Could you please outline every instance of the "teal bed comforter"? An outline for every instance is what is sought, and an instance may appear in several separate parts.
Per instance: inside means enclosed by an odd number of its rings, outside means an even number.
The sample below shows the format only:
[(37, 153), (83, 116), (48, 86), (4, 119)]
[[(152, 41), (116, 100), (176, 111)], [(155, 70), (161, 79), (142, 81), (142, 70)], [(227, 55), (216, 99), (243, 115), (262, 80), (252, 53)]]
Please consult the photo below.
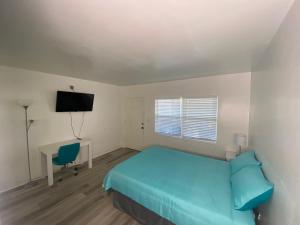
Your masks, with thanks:
[(113, 189), (125, 195), (150, 210), (167, 219), (177, 225), (255, 225), (252, 215), (252, 211), (238, 211), (233, 209), (232, 204), (230, 177), (230, 166), (228, 162), (223, 161), (184, 152), (169, 148), (157, 146), (152, 146), (114, 167), (106, 176), (104, 180), (103, 186), (105, 190)]

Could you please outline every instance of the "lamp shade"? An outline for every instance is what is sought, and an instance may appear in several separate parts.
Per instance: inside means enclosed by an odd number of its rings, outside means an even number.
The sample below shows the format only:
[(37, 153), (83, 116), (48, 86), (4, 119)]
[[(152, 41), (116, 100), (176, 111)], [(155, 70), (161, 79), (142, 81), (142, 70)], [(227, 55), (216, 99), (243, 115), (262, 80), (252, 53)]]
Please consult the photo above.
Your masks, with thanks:
[(25, 107), (26, 107), (30, 106), (33, 102), (33, 100), (29, 99), (19, 99), (17, 102), (20, 106)]
[(246, 146), (247, 142), (247, 135), (243, 134), (235, 134), (235, 145), (238, 146)]

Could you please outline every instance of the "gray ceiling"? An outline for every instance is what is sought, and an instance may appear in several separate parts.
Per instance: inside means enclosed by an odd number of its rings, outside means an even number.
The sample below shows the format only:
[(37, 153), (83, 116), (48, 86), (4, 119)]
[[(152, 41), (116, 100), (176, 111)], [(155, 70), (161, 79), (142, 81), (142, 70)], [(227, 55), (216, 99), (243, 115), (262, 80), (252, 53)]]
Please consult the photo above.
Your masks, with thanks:
[(0, 0), (0, 64), (97, 81), (121, 85), (145, 83), (221, 74), (251, 71), (251, 67), (267, 46), (271, 40), (291, 5), (293, 0), (163, 0), (25, 0)]

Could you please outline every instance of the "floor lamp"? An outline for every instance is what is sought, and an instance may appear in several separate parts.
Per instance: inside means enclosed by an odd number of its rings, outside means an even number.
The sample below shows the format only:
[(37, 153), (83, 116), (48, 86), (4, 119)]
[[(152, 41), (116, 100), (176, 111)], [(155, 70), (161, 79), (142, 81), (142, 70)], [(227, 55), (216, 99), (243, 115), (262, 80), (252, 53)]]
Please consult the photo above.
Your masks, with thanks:
[(34, 121), (35, 120), (28, 120), (28, 109), (33, 102), (32, 100), (27, 99), (25, 100), (20, 100), (19, 99), (18, 104), (24, 108), (25, 116), (25, 122), (26, 140), (26, 145), (27, 153), (28, 163), (29, 181), (30, 183), (32, 180), (31, 171), (30, 160), (29, 143), (29, 130), (31, 126)]

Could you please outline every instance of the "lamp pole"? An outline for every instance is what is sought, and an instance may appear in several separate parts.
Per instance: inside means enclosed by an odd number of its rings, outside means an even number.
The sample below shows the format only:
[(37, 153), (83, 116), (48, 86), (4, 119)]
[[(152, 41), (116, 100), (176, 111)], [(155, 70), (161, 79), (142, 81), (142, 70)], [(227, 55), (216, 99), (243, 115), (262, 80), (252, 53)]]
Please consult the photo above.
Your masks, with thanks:
[(31, 124), (32, 126), (33, 120), (29, 120), (28, 122), (28, 111), (29, 105), (25, 105), (23, 106), (25, 113), (25, 120), (26, 136), (26, 142), (27, 154), (28, 166), (29, 178), (29, 182), (33, 181), (32, 180), (31, 172), (30, 159), (29, 142), (29, 131)]

